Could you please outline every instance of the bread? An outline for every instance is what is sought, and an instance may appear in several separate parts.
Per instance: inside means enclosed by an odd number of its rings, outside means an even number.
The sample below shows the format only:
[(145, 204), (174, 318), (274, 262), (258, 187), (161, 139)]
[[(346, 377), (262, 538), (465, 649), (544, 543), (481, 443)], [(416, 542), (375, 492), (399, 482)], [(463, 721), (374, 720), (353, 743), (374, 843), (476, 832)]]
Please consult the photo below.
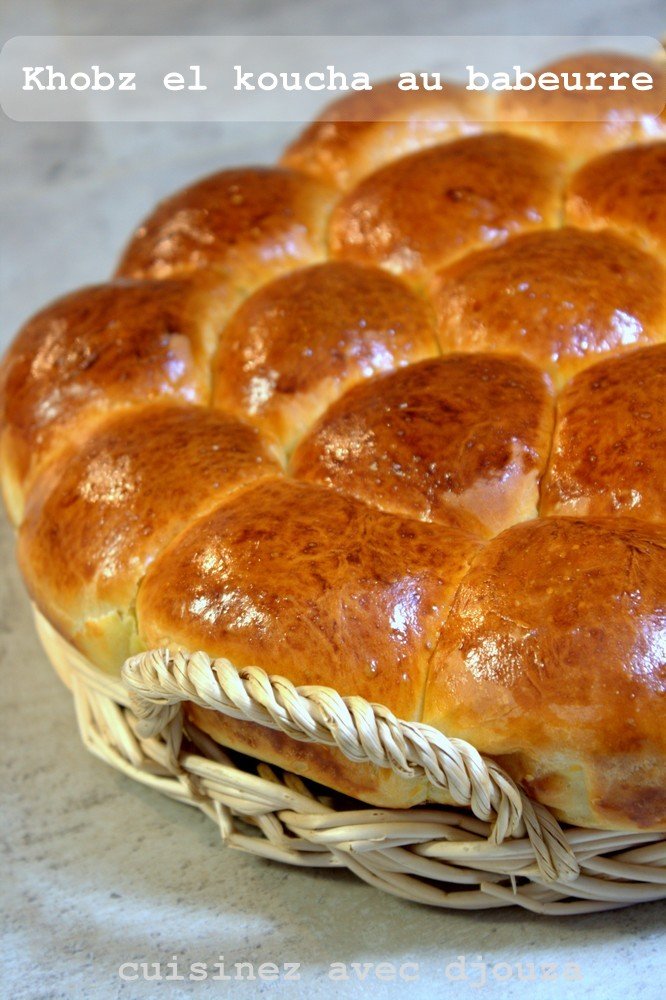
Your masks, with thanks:
[(432, 291), (437, 317), (438, 338), (443, 351), (496, 351), (522, 354), (548, 373), (559, 388), (573, 375), (610, 352), (617, 353), (626, 348), (653, 344), (661, 338), (666, 325), (666, 271), (660, 259), (609, 229), (591, 232), (568, 226), (519, 236), (492, 251), (477, 251), (435, 274)]
[[(541, 68), (538, 72), (555, 74), (624, 73), (632, 77), (647, 71), (653, 79), (653, 90), (615, 89), (597, 78), (594, 90), (588, 89), (582, 97), (580, 90), (562, 88), (552, 90), (502, 91), (498, 96), (495, 115), (509, 131), (549, 142), (565, 150), (572, 164), (578, 165), (607, 151), (664, 137), (666, 130), (666, 117), (663, 106), (666, 101), (666, 74), (663, 62), (646, 63), (643, 59), (616, 52), (590, 52), (561, 58)], [(661, 113), (658, 118), (654, 112), (661, 101)]]
[(134, 605), (138, 584), (151, 563), (169, 541), (193, 520), (218, 505), (222, 498), (256, 480), (276, 474), (281, 468), (254, 428), (206, 407), (162, 402), (118, 411), (81, 443), (64, 452), (42, 472), (30, 494), (19, 535), (18, 558), (39, 605), (49, 609), (52, 623), (100, 666), (112, 670), (138, 647)]
[(536, 796), (576, 825), (613, 827), (630, 823), (643, 828), (663, 823), (666, 801), (663, 750), (664, 728), (664, 595), (666, 591), (666, 528), (623, 517), (578, 519), (546, 517), (514, 525), (488, 543), (460, 585), (430, 666), (423, 717), (424, 721), (465, 738), (498, 758)]
[[(9, 349), (0, 372), (0, 469), (7, 506), (18, 529), (18, 559), (33, 601), (57, 629), (101, 668), (115, 672), (130, 653), (162, 644), (206, 652), (384, 705), (404, 719), (422, 720), (494, 757), (536, 798), (572, 824), (613, 829), (666, 829), (666, 424), (666, 184), (664, 123), (632, 95), (604, 92), (589, 101), (589, 122), (566, 122), (567, 100), (534, 102), (519, 94), (488, 97), (453, 87), (441, 93), (404, 94), (389, 83), (341, 100), (289, 146), (279, 167), (225, 170), (164, 201), (130, 239), (113, 281), (67, 295), (30, 319)], [(367, 802), (398, 807), (447, 799), (424, 779), (410, 779), (191, 704), (188, 720), (222, 744), (290, 769)], [(658, 69), (631, 57), (595, 54), (559, 64), (563, 67)]]
[(547, 376), (519, 356), (479, 353), (449, 354), (419, 362), (373, 380), (364, 381), (335, 402), (299, 444), (292, 458), (292, 472), (301, 479), (322, 483), (388, 511), (429, 521), (449, 523), (455, 513), (476, 535), (494, 534), (518, 520), (537, 516), (539, 483), (548, 459), (553, 423), (553, 396)]
[(349, 190), (363, 178), (388, 162), (431, 146), (438, 145), (451, 139), (481, 133), (484, 124), (492, 122), (492, 103), (484, 94), (471, 92), (461, 85), (450, 84), (443, 91), (399, 90), (395, 79), (376, 84), (371, 91), (353, 91), (323, 109), (320, 120), (313, 123), (285, 150), (281, 160), (284, 165), (344, 190)]
[(264, 286), (241, 305), (226, 327), (214, 363), (214, 404), (243, 418), (251, 417), (253, 424), (288, 450), (294, 445), (304, 426), (308, 426), (350, 386), (373, 375), (438, 353), (432, 309), (400, 281), (378, 269), (331, 261), (295, 271)]
[(500, 244), (514, 234), (557, 225), (561, 211), (561, 194), (564, 181), (564, 161), (552, 146), (497, 131), (429, 148), (392, 162), (362, 181), (336, 204), (330, 222), (330, 246), (333, 257), (386, 268), (422, 286), (432, 271), (479, 247)]

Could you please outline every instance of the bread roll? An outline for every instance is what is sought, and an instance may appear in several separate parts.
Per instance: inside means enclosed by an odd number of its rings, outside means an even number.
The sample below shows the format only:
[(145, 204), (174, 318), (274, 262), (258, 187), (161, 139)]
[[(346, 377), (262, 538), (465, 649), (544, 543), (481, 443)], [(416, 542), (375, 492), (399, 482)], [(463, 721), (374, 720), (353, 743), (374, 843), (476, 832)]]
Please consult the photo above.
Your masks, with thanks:
[(250, 419), (259, 428), (289, 450), (308, 427), (347, 388), (362, 379), (438, 353), (432, 310), (399, 280), (376, 269), (343, 262), (330, 262), (299, 270), (266, 284), (244, 303), (227, 326), (214, 365), (213, 405)]
[(541, 513), (545, 515), (596, 516), (622, 514), (660, 523), (666, 522), (666, 343), (612, 357), (589, 368), (575, 377), (565, 386), (558, 400), (558, 413), (549, 465), (541, 490)]
[(581, 228), (600, 229), (611, 228), (637, 241), (665, 261), (666, 257), (666, 186), (663, 181), (666, 170), (666, 145), (663, 141), (640, 146), (633, 146), (593, 159), (576, 173), (572, 179), (567, 193), (566, 212), (568, 220)]
[[(500, 760), (531, 795), (571, 823), (625, 830), (666, 829), (665, 531), (666, 169), (663, 114), (634, 94), (606, 89), (582, 98), (589, 122), (565, 122), (568, 94), (487, 96), (451, 88), (439, 93), (403, 93), (391, 82), (339, 101), (289, 146), (281, 167), (233, 169), (205, 178), (161, 203), (132, 237), (112, 282), (70, 294), (39, 313), (19, 333), (0, 369), (0, 477), (18, 532), (19, 561), (33, 601), (58, 631), (101, 668), (117, 672), (126, 654), (163, 644), (257, 665), (298, 685), (322, 685), (384, 705), (401, 718), (426, 722)], [(423, 778), (409, 779), (208, 709), (188, 704), (186, 718), (215, 740), (373, 804), (399, 807), (448, 799)], [(662, 72), (633, 56), (573, 56), (552, 69), (647, 69)]]
[(62, 445), (80, 443), (99, 420), (117, 408), (168, 398), (190, 402), (207, 403), (210, 383), (209, 360), (231, 305), (226, 291), (215, 283), (174, 281), (113, 283), (85, 288), (61, 298), (37, 314), (21, 329), (4, 359), (0, 376), (0, 450), (3, 491), (15, 523), (21, 520), (25, 496), (38, 470)]
[(374, 85), (372, 91), (351, 92), (337, 99), (323, 109), (320, 120), (313, 123), (285, 150), (281, 160), (284, 165), (334, 185), (342, 190), (348, 190), (363, 178), (391, 160), (455, 138), (480, 132), (490, 121), (492, 101), (489, 95), (471, 92), (461, 85), (446, 80), (441, 91), (408, 90), (398, 89), (398, 80), (394, 79)]
[(387, 702), (405, 718), (418, 718), (427, 666), (443, 614), (480, 543), (462, 530), (389, 515), (323, 487), (286, 480), (270, 480), (239, 492), (180, 535), (150, 567), (140, 587), (137, 609), (140, 631), (148, 645), (160, 645), (167, 639), (189, 649), (207, 649), (211, 655), (226, 655), (240, 666), (259, 662), (268, 672), (284, 672), (294, 683), (334, 685), (342, 695), (356, 694), (378, 702)]
[(490, 535), (517, 521), (536, 516), (540, 481), (550, 449), (554, 405), (547, 378), (529, 363), (512, 356), (475, 354), (451, 355), (410, 365), (380, 379), (359, 385), (331, 407), (298, 448), (290, 466), (297, 477), (325, 484), (389, 511), (429, 521), (451, 523), (455, 516), (471, 530)]
[(324, 258), (326, 223), (335, 192), (323, 183), (286, 169), (274, 168), (228, 169), (204, 179), (162, 202), (137, 230), (123, 253), (117, 272), (120, 277), (163, 278), (190, 275), (201, 270), (212, 270), (227, 276), (236, 286), (255, 287), (269, 276)]
[[(580, 90), (561, 87), (555, 90), (545, 90), (539, 87), (528, 90), (503, 91), (498, 94), (495, 112), (497, 120), (510, 132), (543, 140), (566, 152), (569, 161), (574, 165), (614, 148), (666, 137), (666, 120), (662, 110), (666, 101), (666, 74), (655, 62), (624, 53), (610, 52), (594, 52), (577, 54), (556, 60), (539, 69), (536, 74), (555, 73), (560, 80), (568, 73), (571, 88), (577, 85), (576, 74), (581, 74), (581, 85), (592, 83), (587, 74), (605, 74), (594, 78), (594, 89), (588, 89), (583, 97)], [(653, 89), (637, 89), (628, 82), (637, 74), (650, 74), (653, 82)], [(612, 73), (628, 74), (615, 83)]]
[(258, 479), (275, 475), (280, 469), (253, 428), (203, 407), (159, 403), (142, 408), (124, 411), (107, 419), (82, 443), (47, 466), (31, 492), (19, 537), (18, 556), (30, 594), (54, 626), (98, 665), (117, 672), (127, 656), (138, 649), (134, 606), (138, 585), (148, 566), (171, 538), (229, 494)]
[(513, 235), (558, 224), (564, 175), (562, 161), (551, 147), (531, 140), (497, 133), (454, 141), (399, 159), (366, 178), (337, 204), (331, 217), (330, 246), (333, 257), (386, 267), (393, 272), (421, 281), (430, 271), (477, 248), (501, 243)]
[(494, 538), (480, 554), (458, 590), (429, 669), (423, 716), (424, 721), (472, 742), (480, 751), (495, 756), (532, 794), (569, 822), (606, 829), (630, 827), (663, 829), (666, 822), (666, 663), (664, 657), (664, 596), (666, 592), (666, 529), (630, 519), (585, 519), (545, 518), (514, 526)]
[[(271, 479), (234, 496), (178, 537), (148, 570), (139, 591), (137, 610), (139, 633), (145, 646), (173, 645), (227, 656), (239, 666), (259, 663), (270, 673), (283, 674), (296, 684), (320, 684), (390, 706), (404, 719), (419, 718), (428, 665), (440, 626), (456, 587), (479, 548), (478, 541), (460, 529), (398, 518), (321, 487)], [(424, 797), (425, 782), (396, 781), (392, 772), (367, 766), (356, 773), (338, 753), (321, 748), (311, 752), (290, 745), (294, 742), (249, 723), (230, 723), (211, 711), (192, 709), (192, 718), (205, 732), (244, 749), (260, 748), (262, 757), (307, 773), (312, 763), (315, 777), (343, 791), (385, 804), (400, 805)]]
[(609, 352), (615, 353), (663, 340), (666, 336), (666, 272), (662, 264), (653, 256), (612, 231), (590, 233), (570, 227), (519, 236), (500, 247), (468, 255), (454, 265), (439, 272), (433, 283), (433, 295), (438, 321), (438, 335), (443, 351), (507, 351), (524, 355), (550, 374), (559, 387), (576, 372)]

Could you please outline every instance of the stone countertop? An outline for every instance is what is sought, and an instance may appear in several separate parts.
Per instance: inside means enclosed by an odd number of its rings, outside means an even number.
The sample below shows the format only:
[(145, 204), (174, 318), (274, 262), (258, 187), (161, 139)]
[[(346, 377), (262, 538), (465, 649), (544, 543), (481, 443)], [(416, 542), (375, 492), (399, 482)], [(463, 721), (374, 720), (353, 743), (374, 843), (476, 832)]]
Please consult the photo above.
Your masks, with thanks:
[[(0, 644), (3, 726), (3, 994), (17, 998), (215, 996), (253, 997), (279, 989), (296, 998), (477, 995), (485, 962), (489, 981), (482, 992), (510, 998), (663, 996), (666, 903), (562, 920), (506, 911), (465, 914), (431, 910), (387, 897), (340, 871), (294, 870), (221, 848), (215, 827), (207, 818), (131, 782), (86, 753), (79, 741), (71, 698), (48, 665), (34, 633), (27, 599), (14, 564), (12, 534), (4, 522), (0, 530)], [(156, 199), (206, 171), (242, 161), (270, 162), (288, 136), (291, 126), (171, 125), (20, 125), (2, 119), (1, 260), (2, 344), (23, 319), (55, 294), (107, 275), (126, 234)], [(595, 0), (571, 8), (535, 0), (524, 19), (521, 4), (500, 2), (487, 12), (475, 1), (463, 9), (425, 0), (415, 20), (408, 2), (360, 7), (349, 2), (275, 4), (254, 0), (250, 27), (247, 6), (232, 0), (223, 18), (202, 0), (185, 5), (165, 0), (159, 20), (146, 21), (146, 5), (67, 3), (39, 0), (29, 7), (11, 0), (3, 5), (3, 37), (20, 33), (114, 33), (140, 33), (267, 32), (348, 31), (479, 33), (660, 32), (659, 5), (646, 0), (609, 5)], [(193, 963), (237, 962), (299, 963), (298, 981), (131, 981), (118, 976), (122, 963), (160, 962), (164, 976), (176, 955), (179, 974), (187, 976)], [(404, 963), (411, 982), (381, 982), (365, 963)], [(328, 977), (331, 963), (346, 963), (350, 978), (335, 985)], [(537, 982), (518, 981), (517, 963), (536, 965)], [(493, 981), (489, 968), (500, 961), (507, 982)], [(550, 965), (550, 981), (539, 969)]]

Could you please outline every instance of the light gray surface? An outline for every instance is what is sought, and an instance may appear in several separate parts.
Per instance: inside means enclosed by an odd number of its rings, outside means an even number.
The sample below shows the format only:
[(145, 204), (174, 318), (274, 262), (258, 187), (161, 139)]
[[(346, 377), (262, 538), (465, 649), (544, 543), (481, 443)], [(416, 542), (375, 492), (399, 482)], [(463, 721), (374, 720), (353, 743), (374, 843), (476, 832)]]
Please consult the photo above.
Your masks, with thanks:
[[(301, 981), (280, 985), (292, 997), (499, 995), (509, 997), (657, 997), (663, 995), (665, 904), (561, 921), (499, 911), (495, 914), (447, 914), (402, 903), (368, 888), (344, 874), (294, 871), (221, 849), (214, 826), (202, 817), (130, 782), (87, 755), (79, 744), (70, 697), (50, 670), (33, 633), (27, 601), (13, 563), (13, 538), (4, 523), (0, 532), (0, 653), (3, 674), (3, 886), (5, 933), (1, 994), (18, 998), (200, 996), (252, 997), (279, 988), (280, 984), (204, 982), (122, 983), (117, 975), (121, 962), (168, 962), (177, 954), (181, 970), (198, 961), (301, 962)], [(19, 322), (56, 293), (105, 276), (129, 230), (158, 197), (202, 173), (227, 163), (271, 160), (286, 137), (289, 127), (171, 126), (22, 126), (3, 121), (1, 220), (2, 339), (6, 341)], [(3, 33), (232, 32), (382, 31), (590, 33), (629, 32), (660, 34), (658, 2), (618, 3), (613, 10), (600, 0), (570, 6), (537, 0), (528, 6), (500, 3), (485, 11), (479, 2), (454, 7), (438, 2), (388, 4), (235, 2), (226, 4), (224, 18), (215, 4), (168, 2), (156, 5), (37, 2), (26, 3), (5, 3)], [(506, 983), (479, 990), (470, 982), (448, 983), (445, 967), (458, 956), (494, 962), (578, 963), (581, 982)], [(334, 986), (326, 977), (330, 962), (418, 962), (420, 980), (412, 985)]]

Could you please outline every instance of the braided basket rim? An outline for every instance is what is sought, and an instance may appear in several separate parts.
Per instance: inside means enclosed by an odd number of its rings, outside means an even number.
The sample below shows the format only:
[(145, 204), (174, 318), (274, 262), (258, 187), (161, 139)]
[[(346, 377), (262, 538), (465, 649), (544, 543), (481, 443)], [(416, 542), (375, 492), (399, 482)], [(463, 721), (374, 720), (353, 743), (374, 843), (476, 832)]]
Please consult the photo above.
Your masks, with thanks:
[[(229, 660), (212, 660), (203, 653), (188, 654), (153, 650), (127, 660), (121, 678), (103, 672), (78, 651), (33, 607), (36, 629), (45, 652), (61, 679), (72, 691), (81, 737), (87, 749), (122, 773), (173, 798), (199, 808), (218, 824), (223, 843), (245, 852), (302, 867), (345, 867), (363, 880), (398, 897), (441, 908), (470, 910), (517, 906), (542, 915), (570, 915), (607, 910), (666, 898), (666, 833), (592, 830), (560, 825), (544, 806), (534, 804), (494, 762), (463, 741), (450, 741), (433, 729), (437, 761), (427, 759), (434, 746), (427, 726), (397, 720), (386, 708), (353, 698), (343, 699), (330, 688), (298, 688), (255, 667), (238, 670)], [(448, 789), (458, 804), (385, 809), (359, 803), (350, 810), (296, 776), (257, 762), (255, 767), (231, 758), (224, 748), (184, 719), (181, 707), (186, 700), (314, 742), (338, 746), (350, 759), (378, 761), (403, 775), (427, 772), (428, 779)], [(340, 727), (339, 712), (346, 713), (352, 726)], [(379, 741), (369, 738), (374, 720)], [(455, 753), (464, 756), (463, 774)], [(401, 744), (405, 732), (414, 740)]]

